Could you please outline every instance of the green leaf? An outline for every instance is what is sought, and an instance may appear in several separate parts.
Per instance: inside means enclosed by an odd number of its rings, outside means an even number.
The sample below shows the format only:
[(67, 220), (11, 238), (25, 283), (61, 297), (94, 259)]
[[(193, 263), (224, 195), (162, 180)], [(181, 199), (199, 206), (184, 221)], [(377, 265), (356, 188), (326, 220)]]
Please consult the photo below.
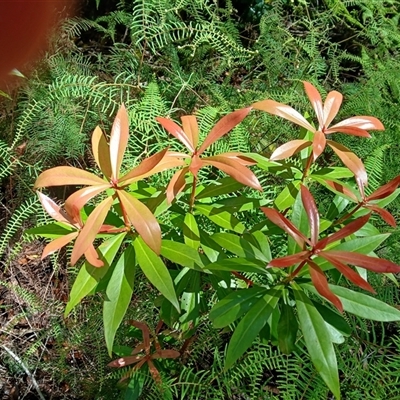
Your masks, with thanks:
[(293, 311), (293, 307), (283, 303), (281, 306), (281, 313), (277, 328), (278, 342), (279, 347), (281, 351), (285, 354), (290, 354), (295, 350), (296, 346), (295, 344), (298, 330), (298, 325), (296, 317)]
[[(301, 232), (307, 237), (309, 237), (309, 224), (307, 214), (303, 205), (300, 190), (294, 203), (292, 212), (291, 221), (299, 230)], [(288, 249), (287, 254), (290, 255), (294, 254), (302, 250), (293, 238), (289, 234), (288, 241)]]
[(144, 273), (149, 280), (164, 296), (167, 299), (171, 302), (178, 311), (180, 310), (179, 304), (176, 295), (172, 279), (167, 268), (163, 262), (144, 242), (140, 236), (134, 240), (134, 246), (138, 263)]
[(199, 192), (196, 196), (197, 199), (201, 199), (218, 196), (231, 193), (241, 189), (244, 185), (238, 182), (230, 177), (226, 177), (217, 180), (213, 182), (213, 184), (207, 186)]
[(68, 234), (75, 230), (71, 227), (62, 223), (56, 222), (45, 225), (32, 228), (25, 231), (25, 234), (35, 235), (46, 238), (54, 239)]
[(218, 233), (211, 236), (211, 239), (215, 241), (219, 245), (239, 257), (250, 259), (262, 260), (268, 263), (270, 260), (265, 261), (265, 257), (261, 251), (246, 240), (234, 234), (226, 232)]
[[(355, 253), (368, 254), (377, 248), (390, 234), (379, 234), (379, 235), (356, 238), (345, 242), (339, 243), (338, 245), (328, 248), (336, 251), (337, 250), (350, 251)], [(317, 257), (313, 260), (318, 264), (319, 267), (325, 271), (334, 267), (326, 260), (321, 257)], [(303, 269), (298, 276), (302, 276), (309, 273), (306, 269)]]
[(344, 167), (331, 167), (327, 168), (323, 168), (317, 171), (315, 171), (311, 174), (308, 176), (311, 178), (317, 177), (318, 178), (326, 180), (330, 180), (348, 178), (352, 178), (353, 174), (348, 168)]
[(282, 168), (282, 166), (279, 162), (271, 161), (267, 158), (257, 153), (246, 153), (246, 155), (253, 159), (253, 160), (257, 162), (257, 166), (262, 169), (265, 170), (269, 170), (275, 168)]
[(204, 265), (197, 250), (194, 249), (186, 244), (181, 243), (168, 240), (162, 240), (161, 255), (171, 261), (182, 266), (193, 269), (200, 270), (204, 269)]
[(349, 289), (333, 285), (329, 285), (330, 290), (339, 297), (343, 305), (344, 310), (360, 317), (372, 320), (388, 322), (389, 321), (400, 321), (400, 310), (397, 309), (377, 299), (359, 292), (356, 292)]
[(263, 232), (259, 231), (255, 231), (251, 233), (245, 233), (242, 238), (258, 248), (261, 252), (263, 256), (262, 258), (260, 255), (259, 259), (264, 262), (269, 263), (272, 259), (272, 257), (269, 242), (267, 237)]
[(133, 246), (129, 245), (123, 253), (116, 264), (106, 290), (106, 295), (107, 297), (103, 304), (103, 315), (105, 339), (108, 351), (110, 356), (112, 355), (113, 344), (116, 332), (121, 323), (130, 303), (133, 291), (136, 264), (135, 261), (135, 255)]
[(299, 320), (301, 329), (303, 333), (306, 346), (310, 355), (310, 357), (316, 369), (324, 381), (337, 399), (340, 399), (340, 391), (337, 362), (333, 345), (331, 341), (329, 331), (321, 315), (301, 288), (294, 284), (294, 292)]
[(298, 193), (301, 181), (297, 180), (296, 181), (290, 182), (288, 184), (277, 197), (275, 200), (275, 204), (279, 211), (284, 210), (292, 206), (294, 203)]
[(210, 235), (202, 230), (200, 232), (201, 247), (205, 254), (211, 262), (214, 262), (218, 260), (218, 258), (225, 258), (225, 255), (223, 249), (219, 246), (211, 239)]
[(101, 260), (105, 263), (103, 267), (99, 268), (94, 267), (86, 261), (80, 270), (72, 287), (69, 300), (66, 306), (64, 315), (66, 318), (71, 311), (82, 299), (93, 291), (107, 272), (115, 257), (127, 233), (121, 233), (112, 237), (101, 244), (98, 249)]
[(344, 335), (349, 336), (352, 332), (351, 328), (343, 317), (335, 311), (315, 301), (311, 301), (320, 314), (327, 323), (332, 326)]
[(268, 290), (261, 287), (253, 287), (248, 289), (238, 290), (231, 293), (220, 301), (211, 309), (209, 317), (215, 328), (222, 328), (229, 325), (248, 311), (260, 298)]
[(266, 266), (264, 262), (259, 261), (255, 260), (251, 261), (247, 259), (243, 258), (230, 258), (228, 259), (221, 259), (214, 263), (208, 264), (205, 268), (211, 271), (215, 270), (224, 271), (230, 271), (245, 272), (256, 273), (267, 274)]
[(238, 233), (243, 233), (246, 227), (235, 217), (228, 211), (224, 208), (219, 208), (209, 205), (202, 205), (198, 204), (194, 207), (199, 213), (205, 216), (217, 225), (225, 229), (233, 230)]
[(253, 306), (240, 322), (235, 330), (229, 343), (225, 360), (225, 370), (229, 369), (244, 353), (252, 344), (254, 340), (265, 325), (276, 306), (282, 293), (282, 287), (276, 287), (270, 290), (259, 300)]
[(200, 244), (200, 235), (199, 228), (196, 221), (195, 217), (191, 213), (187, 213), (184, 219), (183, 232), (185, 244), (195, 249), (196, 250), (199, 248)]

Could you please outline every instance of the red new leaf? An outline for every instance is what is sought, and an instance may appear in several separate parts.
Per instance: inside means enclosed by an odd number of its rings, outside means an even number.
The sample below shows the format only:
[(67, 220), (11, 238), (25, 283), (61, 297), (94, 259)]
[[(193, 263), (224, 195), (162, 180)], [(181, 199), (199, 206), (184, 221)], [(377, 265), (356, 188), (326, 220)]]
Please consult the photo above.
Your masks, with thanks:
[(97, 126), (92, 135), (92, 149), (95, 160), (100, 169), (107, 178), (111, 179), (112, 171), (110, 158), (109, 145), (104, 134), (99, 126)]
[(295, 254), (282, 257), (271, 260), (269, 264), (268, 263), (268, 267), (276, 267), (281, 268), (288, 267), (294, 265), (303, 261), (309, 257), (310, 253), (309, 251), (302, 251), (300, 252)]
[(343, 306), (340, 300), (336, 295), (331, 292), (329, 288), (327, 279), (323, 272), (317, 264), (310, 260), (309, 259), (308, 264), (311, 278), (314, 285), (317, 290), (320, 294), (322, 296), (328, 300), (341, 312), (343, 312)]
[(303, 149), (311, 145), (312, 143), (311, 141), (301, 140), (293, 140), (288, 142), (274, 150), (270, 158), (270, 160), (279, 160), (284, 159), (293, 155), (299, 152)]
[(317, 207), (315, 201), (313, 197), (307, 188), (303, 185), (301, 185), (301, 196), (304, 207), (307, 214), (310, 227), (311, 237), (311, 242), (312, 246), (315, 246), (318, 240), (319, 234), (319, 215)]
[(179, 140), (192, 153), (196, 150), (191, 140), (181, 127), (171, 120), (163, 117), (157, 117), (156, 119), (168, 132)]
[(173, 176), (167, 187), (166, 192), (167, 201), (170, 205), (171, 204), (174, 198), (185, 188), (186, 182), (185, 178), (186, 174), (189, 170), (189, 168), (187, 167), (181, 170), (177, 171)]
[(216, 125), (212, 129), (209, 133), (200, 147), (197, 153), (199, 155), (203, 153), (209, 146), (221, 137), (228, 133), (244, 119), (248, 115), (251, 110), (251, 107), (240, 109), (228, 114), (218, 121)]

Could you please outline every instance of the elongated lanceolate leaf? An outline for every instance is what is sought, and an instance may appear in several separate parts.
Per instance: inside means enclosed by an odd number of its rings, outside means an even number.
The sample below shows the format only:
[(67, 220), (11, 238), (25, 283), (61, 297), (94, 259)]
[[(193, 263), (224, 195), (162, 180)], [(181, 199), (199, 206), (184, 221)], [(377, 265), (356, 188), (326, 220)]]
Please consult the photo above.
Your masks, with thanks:
[(229, 369), (244, 353), (252, 344), (254, 340), (265, 325), (270, 317), (276, 306), (282, 293), (281, 287), (276, 287), (278, 288), (269, 289), (267, 293), (259, 300), (253, 306), (242, 319), (236, 328), (229, 343), (225, 360), (225, 369)]
[(307, 214), (310, 227), (311, 235), (311, 242), (313, 246), (317, 243), (319, 235), (319, 215), (317, 207), (315, 201), (313, 197), (307, 188), (303, 185), (301, 185), (301, 194), (302, 200), (305, 210)]
[(293, 311), (293, 307), (286, 304), (282, 304), (280, 308), (281, 308), (281, 313), (279, 321), (277, 326), (278, 342), (280, 350), (285, 354), (289, 354), (295, 350), (295, 344), (297, 336), (298, 326), (297, 319)]
[(77, 276), (71, 290), (69, 299), (65, 311), (64, 316), (67, 317), (70, 312), (84, 297), (93, 292), (101, 278), (105, 275), (113, 261), (121, 245), (126, 233), (120, 233), (103, 242), (99, 247), (98, 250), (100, 257), (104, 264), (103, 268), (98, 268), (94, 267), (87, 262), (84, 263)]
[(303, 233), (302, 233), (285, 217), (276, 210), (271, 208), (261, 207), (261, 209), (267, 217), (269, 219), (276, 225), (282, 229), (292, 237), (302, 249), (306, 241), (308, 243), (311, 245), (311, 243), (308, 238), (305, 237)]
[(324, 117), (324, 113), (322, 101), (320, 94), (316, 88), (310, 83), (306, 81), (303, 81), (304, 88), (313, 108), (316, 114), (318, 122), (319, 122), (319, 129), (323, 128), (325, 124)]
[(337, 155), (341, 160), (345, 166), (349, 168), (350, 171), (352, 171), (358, 181), (361, 183), (362, 187), (366, 186), (368, 182), (367, 174), (364, 166), (361, 160), (352, 152), (346, 147), (336, 142), (327, 139), (327, 143)]
[(111, 357), (116, 332), (121, 323), (130, 303), (133, 291), (134, 284), (135, 270), (136, 265), (134, 247), (129, 245), (119, 259), (114, 268), (106, 290), (106, 298), (103, 305), (103, 310), (104, 330), (106, 343), (109, 354)]
[(186, 167), (181, 170), (176, 171), (168, 185), (166, 191), (166, 195), (168, 204), (171, 204), (172, 202), (179, 193), (185, 189), (186, 183), (185, 177), (190, 168)]
[(59, 237), (54, 240), (46, 245), (43, 251), (41, 258), (42, 260), (49, 255), (60, 249), (66, 245), (78, 236), (78, 232), (76, 231), (63, 236)]
[(233, 216), (230, 212), (223, 208), (214, 207), (210, 205), (200, 204), (196, 204), (195, 209), (200, 213), (208, 218), (213, 222), (219, 226), (226, 229), (232, 230), (238, 233), (242, 233), (245, 231), (245, 227), (237, 218)]
[(282, 103), (277, 102), (273, 100), (262, 100), (264, 101), (257, 102), (251, 105), (255, 109), (264, 111), (274, 115), (276, 115), (295, 123), (295, 124), (299, 125), (312, 132), (316, 131), (314, 127), (298, 112), (291, 107)]
[(341, 287), (334, 285), (330, 285), (330, 290), (338, 296), (343, 304), (344, 310), (360, 317), (377, 321), (382, 321), (386, 322), (391, 321), (400, 321), (400, 311), (397, 309), (373, 297)]
[(228, 133), (244, 119), (248, 115), (251, 110), (251, 106), (246, 108), (240, 109), (228, 114), (219, 120), (209, 133), (200, 147), (197, 153), (199, 155), (203, 153), (209, 146), (221, 137)]
[(361, 136), (370, 137), (368, 130), (384, 130), (384, 126), (377, 118), (368, 116), (355, 116), (344, 120), (327, 129), (326, 133), (331, 133), (338, 132), (345, 133), (357, 136)]
[(117, 181), (124, 154), (127, 146), (129, 135), (129, 124), (128, 117), (126, 109), (124, 105), (122, 105), (119, 110), (113, 124), (110, 139), (109, 149), (110, 153), (110, 159), (112, 175), (111, 178), (115, 181)]
[(149, 280), (161, 293), (165, 298), (171, 302), (178, 311), (180, 310), (179, 303), (177, 299), (172, 279), (167, 268), (163, 262), (145, 243), (142, 238), (138, 237), (134, 242), (134, 246), (138, 263), (143, 272)]
[(223, 171), (232, 177), (239, 182), (243, 184), (258, 190), (262, 191), (262, 188), (257, 178), (252, 171), (238, 162), (233, 159), (226, 157), (223, 155), (216, 156), (208, 157), (202, 159), (204, 165), (211, 165)]
[(303, 140), (292, 140), (275, 149), (270, 158), (270, 160), (281, 160), (290, 157), (311, 145), (312, 143), (311, 141)]
[(102, 201), (92, 212), (89, 216), (83, 228), (80, 232), (76, 240), (71, 256), (71, 265), (75, 265), (78, 260), (85, 252), (88, 248), (93, 242), (102, 225), (111, 206), (113, 201), (114, 200), (110, 197)]
[(328, 329), (322, 317), (311, 301), (301, 289), (295, 287), (294, 293), (295, 297), (300, 327), (303, 333), (305, 342), (312, 361), (316, 369), (336, 398), (340, 400), (340, 389), (339, 382), (337, 361), (334, 349)]
[(202, 271), (204, 264), (197, 250), (183, 243), (175, 242), (168, 240), (162, 240), (161, 254), (162, 256), (175, 263), (185, 267)]
[(119, 179), (119, 183), (124, 186), (131, 183), (135, 180), (139, 180), (149, 176), (153, 174), (156, 167), (163, 159), (169, 150), (167, 148), (145, 159), (136, 167)]
[(51, 199), (49, 197), (38, 191), (37, 190), (37, 194), (42, 205), (45, 210), (49, 215), (51, 217), (55, 220), (59, 222), (63, 222), (69, 225), (73, 225), (76, 223), (64, 212), (63, 212), (61, 208)]
[(103, 184), (101, 185), (95, 185), (83, 188), (75, 192), (66, 199), (65, 206), (66, 211), (71, 215), (74, 215), (74, 213), (78, 213), (88, 201), (107, 189), (110, 188), (110, 184)]
[(215, 270), (220, 271), (230, 271), (245, 272), (266, 274), (267, 272), (265, 267), (265, 263), (255, 260), (250, 260), (243, 258), (228, 258), (226, 259), (222, 259), (214, 263), (209, 264), (205, 267), (211, 271)]
[(234, 192), (242, 188), (243, 184), (240, 183), (236, 180), (230, 177), (226, 177), (218, 180), (214, 181), (212, 185), (205, 186), (196, 196), (197, 199), (202, 199), (204, 198), (218, 196)]
[(307, 265), (308, 263), (311, 278), (314, 285), (320, 295), (328, 300), (341, 312), (343, 312), (343, 307), (338, 297), (333, 294), (330, 290), (328, 286), (328, 282), (326, 277), (323, 272), (320, 268), (314, 261), (308, 260)]
[(161, 229), (156, 219), (149, 209), (145, 205), (128, 193), (120, 189), (117, 193), (123, 208), (127, 215), (129, 220), (134, 227), (136, 231), (140, 234), (144, 241), (156, 254), (160, 254), (161, 244)]
[(323, 120), (324, 122), (325, 127), (328, 127), (337, 114), (339, 110), (342, 103), (343, 98), (342, 94), (336, 91), (332, 91), (330, 92), (329, 92), (325, 100), (323, 108), (324, 114)]
[(91, 173), (74, 167), (66, 166), (62, 166), (49, 169), (41, 173), (37, 179), (35, 183), (35, 188), (55, 186), (74, 185), (101, 185), (105, 183), (105, 181), (99, 177)]
[(196, 250), (200, 247), (200, 232), (195, 218), (193, 214), (189, 213), (185, 214), (183, 230), (184, 239), (185, 243)]
[(93, 155), (98, 166), (103, 173), (107, 178), (111, 179), (112, 172), (110, 158), (109, 145), (104, 134), (99, 126), (97, 126), (94, 131), (92, 135), (92, 147)]
[(196, 150), (195, 149), (191, 140), (181, 127), (171, 120), (163, 117), (157, 117), (156, 120), (172, 135), (176, 138), (181, 141), (181, 143), (185, 145), (190, 152), (192, 153)]
[(209, 316), (215, 328), (222, 328), (229, 325), (251, 309), (256, 302), (267, 292), (267, 289), (260, 287), (253, 287), (245, 290), (238, 290), (225, 297), (212, 308)]
[(56, 223), (52, 223), (45, 225), (39, 226), (29, 229), (25, 230), (24, 234), (32, 235), (36, 235), (44, 238), (55, 239), (68, 234), (72, 232), (76, 228), (71, 227), (70, 224), (66, 225), (62, 223)]
[(186, 134), (188, 138), (194, 149), (196, 149), (198, 144), (199, 134), (199, 130), (197, 120), (195, 116), (193, 115), (189, 115), (185, 116), (182, 116), (181, 118), (183, 130)]

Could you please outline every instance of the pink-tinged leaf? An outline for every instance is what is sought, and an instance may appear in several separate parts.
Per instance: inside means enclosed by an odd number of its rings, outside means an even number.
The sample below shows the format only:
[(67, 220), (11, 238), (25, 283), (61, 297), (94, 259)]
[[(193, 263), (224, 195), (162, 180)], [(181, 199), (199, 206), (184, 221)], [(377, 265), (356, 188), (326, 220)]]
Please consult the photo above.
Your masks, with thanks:
[(229, 152), (227, 153), (222, 153), (218, 155), (224, 157), (233, 159), (237, 161), (241, 164), (245, 166), (257, 165), (256, 164), (258, 163), (251, 158), (239, 152)]
[(122, 190), (118, 190), (117, 194), (123, 208), (130, 222), (138, 233), (139, 233), (143, 240), (156, 254), (160, 254), (161, 248), (161, 229), (155, 217), (145, 205), (128, 193)]
[(197, 120), (195, 116), (193, 115), (189, 115), (187, 116), (182, 116), (181, 118), (183, 130), (187, 135), (194, 149), (196, 149), (198, 144), (199, 134), (199, 130)]
[(95, 196), (109, 188), (111, 186), (108, 184), (101, 185), (96, 185), (83, 188), (75, 192), (66, 199), (65, 206), (66, 211), (73, 216), (77, 209), (79, 212), (87, 202)]
[[(124, 187), (136, 181), (155, 174), (163, 171), (178, 167), (186, 166), (185, 158), (189, 158), (191, 157), (183, 153), (171, 152), (167, 151), (165, 155), (157, 165), (146, 174), (132, 177), (131, 179), (126, 176), (120, 179)], [(131, 174), (136, 176), (136, 173)]]
[(75, 243), (71, 256), (71, 266), (75, 265), (78, 260), (88, 249), (92, 244), (104, 221), (111, 206), (113, 201), (112, 197), (108, 197), (99, 204), (92, 212), (87, 219), (85, 224), (80, 233)]
[(337, 132), (355, 136), (370, 138), (372, 136), (365, 130), (364, 130), (354, 127), (344, 127), (335, 129), (332, 128), (325, 130), (326, 135), (327, 134), (331, 134)]
[(384, 126), (377, 118), (368, 116), (355, 116), (357, 117), (352, 117), (344, 120), (340, 122), (329, 128), (329, 133), (336, 132), (342, 132), (341, 128), (357, 128), (364, 131), (373, 130), (384, 130)]
[(105, 176), (109, 179), (111, 179), (112, 172), (110, 158), (110, 154), (109, 145), (104, 134), (99, 126), (97, 126), (94, 131), (92, 135), (92, 147), (93, 155), (98, 166)]
[(393, 227), (396, 227), (396, 221), (394, 217), (386, 210), (376, 205), (371, 205), (369, 204), (365, 206), (365, 207), (377, 213), (381, 216), (384, 221)]
[(191, 140), (184, 131), (181, 127), (171, 120), (163, 117), (157, 117), (156, 120), (172, 135), (184, 144), (187, 149), (192, 153), (196, 150), (192, 143)]
[(142, 360), (144, 356), (140, 355), (136, 355), (134, 356), (128, 356), (122, 357), (118, 359), (114, 360), (107, 365), (110, 367), (114, 367), (119, 368), (134, 364)]
[(311, 243), (309, 239), (305, 237), (303, 233), (298, 230), (290, 221), (276, 210), (272, 208), (261, 207), (261, 209), (267, 217), (269, 219), (276, 225), (282, 229), (292, 237), (301, 248), (303, 248), (306, 241), (311, 247)]
[(166, 196), (168, 204), (171, 204), (175, 197), (185, 188), (186, 182), (185, 177), (190, 168), (186, 167), (181, 170), (177, 171), (173, 176), (166, 189)]
[(287, 267), (292, 266), (303, 261), (309, 257), (311, 252), (307, 251), (303, 251), (295, 254), (282, 257), (271, 260), (269, 264), (268, 263), (268, 267), (274, 267), (283, 268)]
[(311, 141), (301, 140), (294, 140), (286, 143), (276, 149), (272, 154), (270, 158), (270, 160), (281, 160), (290, 157), (299, 152), (305, 148), (310, 146), (312, 143)]
[(197, 153), (199, 155), (203, 153), (209, 146), (221, 137), (228, 133), (242, 121), (249, 113), (251, 110), (251, 106), (246, 108), (240, 109), (228, 114), (219, 120), (209, 133), (200, 147)]
[(36, 192), (42, 205), (45, 210), (49, 215), (50, 217), (59, 222), (62, 222), (71, 225), (75, 225), (74, 221), (51, 199), (47, 196), (40, 192)]
[(73, 240), (78, 236), (78, 232), (77, 231), (68, 234), (64, 236), (58, 238), (52, 241), (48, 244), (45, 247), (43, 251), (41, 259), (43, 260), (44, 258), (65, 246)]
[(311, 237), (311, 243), (313, 247), (317, 243), (319, 235), (319, 215), (317, 207), (315, 201), (313, 197), (307, 188), (303, 185), (301, 185), (301, 196), (303, 205), (305, 210), (307, 214), (310, 227)]
[(352, 152), (346, 147), (336, 142), (327, 139), (327, 143), (337, 155), (341, 160), (346, 167), (353, 173), (360, 184), (363, 187), (367, 186), (368, 180), (367, 174), (364, 166), (361, 160)]
[(126, 185), (128, 180), (129, 184), (135, 180), (139, 180), (152, 175), (157, 165), (161, 162), (168, 152), (168, 148), (167, 148), (145, 159), (136, 167), (119, 179), (119, 184)]
[(93, 245), (90, 245), (88, 249), (86, 250), (84, 254), (87, 261), (93, 266), (97, 268), (101, 267), (104, 265), (103, 261), (100, 260), (98, 254), (95, 249)]
[(342, 274), (353, 283), (358, 286), (372, 293), (376, 293), (372, 286), (365, 280), (355, 271), (348, 266), (342, 263), (330, 255), (329, 252), (322, 252), (318, 254), (329, 262)]
[(59, 167), (51, 168), (41, 173), (37, 179), (34, 188), (37, 188), (53, 186), (76, 185), (96, 185), (103, 184), (106, 182), (99, 177), (91, 173), (74, 167), (66, 166), (61, 166)]
[(310, 274), (313, 283), (320, 295), (328, 300), (341, 312), (343, 312), (343, 306), (339, 298), (334, 294), (333, 294), (329, 288), (327, 279), (320, 267), (313, 261), (309, 260), (308, 262)]
[(291, 107), (282, 103), (277, 102), (273, 100), (265, 100), (252, 104), (252, 108), (259, 110), (267, 112), (274, 115), (279, 116), (292, 122), (303, 127), (311, 132), (315, 132), (316, 130), (302, 115)]
[(356, 232), (362, 228), (368, 221), (372, 213), (366, 215), (356, 219), (345, 226), (338, 231), (334, 233), (319, 241), (315, 247), (317, 249), (321, 250), (331, 243), (338, 241)]
[(377, 200), (385, 198), (392, 194), (397, 188), (399, 186), (400, 182), (400, 176), (397, 176), (397, 177), (393, 179), (386, 184), (382, 186), (366, 198), (367, 201)]
[(231, 176), (232, 178), (241, 183), (257, 190), (262, 191), (262, 188), (257, 178), (253, 172), (239, 162), (232, 158), (225, 157), (224, 155), (220, 155), (204, 158), (203, 159), (203, 163), (211, 165), (221, 170)]
[(324, 125), (324, 114), (321, 96), (317, 89), (310, 83), (306, 81), (303, 81), (304, 88), (313, 108), (316, 114), (319, 124), (319, 129), (322, 129)]
[(162, 383), (162, 382), (161, 376), (158, 370), (155, 366), (151, 359), (148, 359), (147, 362), (149, 370), (153, 379), (156, 383), (156, 384), (161, 385)]
[(320, 255), (324, 257), (328, 254), (335, 259), (340, 262), (357, 266), (379, 273), (400, 273), (400, 266), (388, 260), (369, 256), (363, 254), (337, 250), (330, 250), (325, 252), (321, 252)]
[(117, 181), (124, 154), (128, 143), (129, 133), (129, 126), (128, 115), (126, 109), (124, 105), (122, 105), (119, 110), (113, 124), (110, 137), (109, 152), (110, 150), (110, 160), (112, 173), (111, 176), (112, 180)]
[(323, 116), (324, 123), (324, 127), (327, 128), (330, 124), (337, 114), (339, 110), (342, 103), (343, 98), (342, 94), (336, 91), (332, 91), (330, 92), (329, 92), (325, 100), (323, 108), (324, 108), (324, 118)]
[(313, 154), (313, 161), (314, 161), (321, 155), (324, 150), (326, 146), (326, 139), (325, 134), (320, 131), (316, 131), (318, 132), (315, 132), (314, 137), (312, 144)]
[(356, 195), (349, 189), (343, 185), (334, 181), (326, 180), (325, 182), (335, 191), (345, 196), (351, 200), (358, 203), (359, 200), (358, 199)]

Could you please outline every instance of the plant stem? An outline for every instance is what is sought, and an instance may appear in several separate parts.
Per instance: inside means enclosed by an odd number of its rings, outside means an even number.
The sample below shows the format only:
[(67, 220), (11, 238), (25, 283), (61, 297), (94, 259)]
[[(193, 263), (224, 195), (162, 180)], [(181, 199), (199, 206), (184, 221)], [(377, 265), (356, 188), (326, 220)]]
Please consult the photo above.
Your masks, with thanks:
[(308, 159), (302, 176), (301, 181), (303, 183), (308, 174), (308, 172), (310, 168), (313, 158), (313, 153), (312, 151)]
[(308, 260), (303, 260), (296, 269), (289, 275), (285, 281), (288, 283), (294, 279), (298, 274), (306, 263), (307, 261)]
[(335, 226), (341, 224), (341, 223), (349, 218), (357, 211), (361, 208), (363, 204), (361, 203), (359, 203), (353, 210), (349, 212), (338, 220), (332, 225)]
[(190, 214), (192, 211), (195, 199), (195, 193), (197, 181), (197, 177), (193, 175), (192, 191), (190, 197), (189, 210)]

